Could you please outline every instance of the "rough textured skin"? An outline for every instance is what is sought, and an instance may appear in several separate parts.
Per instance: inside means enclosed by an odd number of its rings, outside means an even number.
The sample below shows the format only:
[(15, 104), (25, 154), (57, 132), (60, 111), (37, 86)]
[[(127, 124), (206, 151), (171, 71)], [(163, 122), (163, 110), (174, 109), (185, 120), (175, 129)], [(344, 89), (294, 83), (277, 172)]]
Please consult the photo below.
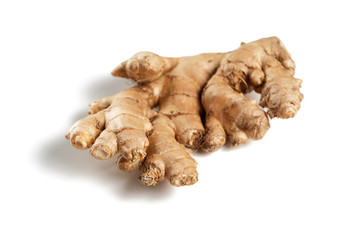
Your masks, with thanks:
[[(218, 150), (226, 141), (226, 134), (228, 135), (230, 143), (234, 146), (244, 143), (250, 138), (256, 140), (261, 139), (269, 128), (268, 114), (271, 118), (275, 117), (286, 118), (293, 117), (300, 108), (300, 103), (303, 97), (299, 90), (301, 86), (301, 80), (294, 78), (295, 65), (281, 41), (276, 36), (255, 41), (247, 44), (243, 43), (241, 47), (235, 51), (228, 53), (222, 61), (220, 66), (217, 71), (208, 82), (203, 91), (202, 96), (202, 104), (206, 113), (206, 135), (203, 142), (202, 149), (209, 152)], [(256, 101), (245, 98), (243, 94), (253, 90), (261, 93), (260, 106), (268, 108), (267, 114), (261, 109), (257, 106)]]
[[(161, 57), (151, 52), (140, 52), (114, 69), (112, 75), (135, 80), (138, 85), (112, 96), (93, 102), (88, 109), (90, 115), (76, 122), (66, 136), (76, 148), (83, 149), (90, 148), (90, 155), (101, 160), (109, 159), (118, 153), (117, 163), (120, 169), (127, 172), (141, 169), (139, 180), (147, 186), (155, 185), (166, 178), (174, 186), (192, 185), (198, 180), (195, 160), (190, 157), (188, 147), (196, 150), (201, 147), (204, 151), (215, 151), (225, 144), (227, 135), (230, 142), (235, 146), (250, 139), (261, 139), (269, 127), (269, 121), (266, 113), (256, 105), (256, 101), (248, 99), (242, 94), (254, 90), (261, 93), (260, 106), (268, 108), (268, 116), (285, 118), (293, 117), (300, 106), (302, 95), (299, 90), (302, 81), (293, 77), (295, 66), (284, 46), (277, 37), (273, 37), (242, 45), (239, 49), (228, 53), (208, 53), (190, 57), (174, 58)], [(201, 118), (205, 114), (206, 135)], [(152, 110), (156, 106), (160, 107), (157, 113)], [(203, 96), (200, 102), (201, 91)]]
[(175, 139), (175, 124), (167, 117), (163, 114), (159, 112), (152, 122), (154, 128), (149, 137), (150, 144), (148, 150), (149, 157), (145, 160), (141, 175), (139, 179), (142, 183), (148, 186), (155, 185), (165, 178), (170, 181), (171, 184), (175, 186), (190, 185), (198, 181), (198, 174), (196, 170), (197, 163), (189, 154), (189, 150), (186, 149), (185, 146), (179, 143)]
[[(205, 132), (201, 119), (202, 108), (199, 96), (203, 87), (218, 67), (225, 53), (217, 53), (201, 54), (196, 56), (179, 58), (171, 58), (161, 57), (151, 52), (140, 52), (118, 66), (112, 73), (115, 76), (130, 78), (136, 81), (138, 85), (110, 97), (95, 101), (90, 105), (89, 116), (76, 122), (71, 129), (67, 137), (76, 148), (83, 149), (90, 148), (91, 156), (101, 160), (108, 159), (118, 153), (117, 163), (120, 169), (127, 172), (137, 170), (142, 167), (146, 170), (139, 179), (146, 185), (153, 185), (166, 177), (174, 186), (189, 185), (197, 181), (196, 163), (190, 156), (184, 145), (197, 150), (201, 145), (202, 138)], [(158, 178), (151, 177), (162, 167), (150, 168), (155, 158), (164, 168)], [(153, 120), (154, 130), (150, 120), (156, 113), (152, 109), (155, 105), (159, 107), (158, 116)], [(142, 165), (147, 155), (148, 160)]]

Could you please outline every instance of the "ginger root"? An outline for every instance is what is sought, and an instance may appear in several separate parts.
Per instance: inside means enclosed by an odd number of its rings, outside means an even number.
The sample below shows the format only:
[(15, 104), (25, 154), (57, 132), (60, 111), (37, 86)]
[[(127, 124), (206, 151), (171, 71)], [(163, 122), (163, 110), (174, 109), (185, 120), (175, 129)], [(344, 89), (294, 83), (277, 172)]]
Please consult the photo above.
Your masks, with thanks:
[[(269, 127), (268, 114), (271, 118), (276, 117), (286, 118), (293, 117), (300, 107), (302, 95), (299, 91), (301, 80), (293, 78), (295, 66), (284, 46), (278, 38), (272, 37), (245, 44), (235, 51), (224, 53), (209, 53), (188, 57), (174, 58), (162, 57), (150, 52), (140, 52), (114, 69), (112, 75), (120, 77), (129, 78), (137, 82), (137, 86), (120, 92), (115, 95), (95, 101), (89, 106), (89, 116), (79, 120), (71, 128), (66, 136), (77, 149), (90, 149), (90, 155), (101, 160), (109, 159), (118, 153), (117, 164), (121, 170), (128, 172), (141, 169), (139, 180), (146, 186), (155, 185), (166, 178), (174, 186), (192, 185), (198, 181), (198, 174), (196, 170), (197, 162), (189, 155), (190, 148), (196, 150), (215, 151), (226, 143), (226, 135), (233, 146), (246, 142), (248, 138), (261, 139)], [(248, 99), (243, 94), (252, 90), (261, 93), (260, 106), (269, 108), (267, 114), (256, 105), (256, 101)], [(202, 121), (202, 115), (206, 115), (204, 128)], [(159, 107), (158, 113), (151, 109)]]
[[(208, 82), (202, 93), (202, 104), (206, 113), (206, 135), (204, 139), (202, 149), (209, 152), (218, 150), (221, 146), (225, 144), (226, 134), (228, 135), (230, 143), (234, 146), (244, 143), (250, 138), (257, 140), (262, 138), (270, 126), (267, 115), (271, 118), (275, 117), (286, 118), (293, 117), (300, 108), (300, 103), (303, 97), (299, 90), (301, 86), (301, 80), (293, 77), (295, 69), (295, 65), (281, 41), (275, 37), (258, 40), (247, 44), (243, 43), (241, 47), (235, 51), (228, 53), (223, 59), (220, 66)], [(261, 94), (260, 106), (269, 108), (267, 114), (256, 105), (256, 101), (248, 99), (243, 94), (254, 90)]]

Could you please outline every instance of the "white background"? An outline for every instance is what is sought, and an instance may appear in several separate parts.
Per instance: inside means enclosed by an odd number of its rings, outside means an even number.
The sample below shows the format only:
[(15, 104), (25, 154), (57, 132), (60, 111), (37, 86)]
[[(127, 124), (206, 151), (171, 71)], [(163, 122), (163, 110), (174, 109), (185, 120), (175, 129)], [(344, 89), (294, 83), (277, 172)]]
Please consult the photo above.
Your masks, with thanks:
[[(194, 1), (0, 1), (1, 156), (0, 177), (0, 239), (259, 239), (360, 239), (359, 87), (360, 24), (359, 9), (354, 1)], [(305, 96), (300, 110), (294, 119), (286, 120), (271, 120), (271, 128), (263, 139), (234, 149), (227, 147), (213, 154), (193, 154), (198, 163), (199, 183), (190, 187), (175, 188), (165, 181), (156, 187), (146, 188), (136, 181), (138, 173), (126, 174), (119, 171), (112, 161), (99, 161), (91, 158), (87, 151), (80, 151), (71, 147), (64, 135), (73, 122), (86, 115), (88, 105), (91, 101), (117, 92), (130, 86), (126, 80), (112, 77), (110, 73), (115, 66), (135, 53), (145, 50), (168, 56), (194, 55), (198, 53), (228, 51), (237, 48), (241, 41), (247, 42), (270, 36), (278, 36), (286, 45), (297, 65), (296, 77), (304, 79), (302, 91)]]

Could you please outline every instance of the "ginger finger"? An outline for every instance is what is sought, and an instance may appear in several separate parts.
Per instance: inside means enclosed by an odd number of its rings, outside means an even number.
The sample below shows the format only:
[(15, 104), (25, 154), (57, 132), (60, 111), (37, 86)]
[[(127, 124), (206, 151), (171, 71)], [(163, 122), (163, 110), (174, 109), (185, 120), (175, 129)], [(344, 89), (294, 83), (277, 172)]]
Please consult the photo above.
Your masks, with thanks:
[(161, 57), (153, 53), (149, 52), (139, 52), (132, 57), (128, 60), (123, 62), (112, 71), (112, 75), (118, 77), (129, 78), (135, 81), (140, 82), (145, 82), (152, 81), (160, 77), (162, 74), (167, 72), (173, 68), (177, 64), (178, 60), (177, 58), (171, 58)]
[(76, 122), (71, 128), (69, 132), (65, 137), (70, 140), (73, 146), (79, 149), (85, 149), (91, 147), (95, 140), (104, 128), (105, 124), (105, 112), (101, 111), (95, 114), (90, 115)]
[(153, 131), (149, 137), (150, 144), (148, 150), (148, 158), (146, 159), (142, 168), (142, 173), (139, 179), (143, 184), (148, 186), (157, 184), (165, 178), (173, 185), (176, 186), (191, 185), (197, 182), (198, 176), (196, 169), (197, 164), (194, 159), (190, 157), (185, 147), (177, 142), (175, 139), (175, 126), (164, 114), (159, 113), (152, 122), (154, 127)]
[(107, 97), (97, 100), (93, 102), (89, 105), (88, 113), (90, 114), (94, 114), (104, 109), (105, 109), (110, 106), (115, 96), (111, 96)]
[(213, 116), (213, 112), (208, 112), (206, 118), (206, 132), (205, 136), (203, 140), (202, 146), (201, 146), (203, 150), (207, 152), (211, 152), (215, 151), (219, 149), (225, 144), (226, 140), (226, 134), (223, 128), (221, 123), (217, 118)]
[(294, 117), (296, 113), (300, 108), (300, 102), (302, 101), (303, 97), (299, 90), (301, 86), (301, 80), (293, 78), (293, 73), (284, 68), (281, 64), (272, 57), (269, 56), (263, 59), (264, 65), (264, 69), (266, 76), (266, 80), (265, 84), (261, 88), (261, 93), (260, 106), (269, 108), (268, 113), (270, 118), (278, 117), (281, 118), (289, 118)]
[(118, 146), (117, 139), (115, 133), (107, 130), (104, 130), (95, 141), (94, 145), (91, 147), (90, 154), (94, 157), (100, 160), (104, 160), (108, 159), (112, 157), (116, 154), (118, 150)]

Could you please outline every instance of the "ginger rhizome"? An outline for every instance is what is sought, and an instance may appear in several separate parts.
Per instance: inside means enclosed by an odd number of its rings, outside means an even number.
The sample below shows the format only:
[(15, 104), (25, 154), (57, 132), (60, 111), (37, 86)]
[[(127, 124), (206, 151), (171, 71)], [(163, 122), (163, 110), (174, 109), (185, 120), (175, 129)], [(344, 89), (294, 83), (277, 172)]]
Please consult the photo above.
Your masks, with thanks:
[[(262, 138), (265, 134), (269, 127), (269, 121), (267, 115), (271, 118), (275, 117), (286, 118), (293, 117), (300, 107), (300, 103), (303, 97), (299, 90), (302, 81), (293, 77), (295, 69), (295, 65), (281, 41), (277, 37), (261, 39), (260, 40), (243, 45), (235, 51), (228, 53), (223, 59), (220, 66), (208, 82), (202, 93), (202, 104), (206, 113), (206, 135), (203, 142), (203, 150), (211, 152), (217, 150), (225, 144), (226, 134), (228, 135), (230, 143), (234, 146), (244, 143), (250, 138), (257, 140)], [(261, 94), (260, 106), (268, 108), (267, 114), (261, 109), (257, 105), (255, 100), (247, 99), (243, 94), (253, 90)]]
[[(249, 139), (261, 139), (269, 127), (268, 117), (292, 118), (298, 110), (303, 96), (300, 92), (301, 80), (294, 78), (295, 65), (286, 49), (278, 38), (272, 37), (245, 44), (235, 51), (224, 53), (207, 53), (190, 57), (172, 58), (162, 57), (150, 52), (140, 52), (114, 69), (112, 73), (116, 77), (129, 78), (137, 82), (136, 86), (120, 92), (115, 95), (93, 102), (90, 106), (88, 116), (76, 122), (66, 136), (75, 148), (84, 149), (90, 148), (90, 155), (101, 160), (109, 159), (118, 154), (116, 162), (121, 170), (128, 172), (141, 169), (140, 181), (147, 186), (155, 185), (166, 178), (174, 186), (191, 185), (198, 181), (197, 163), (189, 154), (191, 149), (196, 150), (215, 151), (225, 144), (227, 137), (231, 144), (235, 146), (245, 142)], [(261, 94), (260, 106), (268, 108), (267, 113), (256, 105), (256, 101), (246, 98), (243, 94), (254, 90)], [(202, 120), (203, 114), (205, 117), (205, 129)], [(158, 105), (158, 112), (152, 109)]]
[[(140, 179), (145, 185), (153, 185), (166, 177), (172, 184), (177, 186), (193, 184), (197, 181), (196, 161), (191, 158), (188, 151), (184, 146), (195, 149), (199, 148), (205, 131), (201, 119), (202, 109), (199, 96), (204, 85), (217, 69), (224, 54), (201, 54), (193, 57), (173, 58), (165, 58), (149, 52), (141, 52), (121, 64), (111, 73), (115, 76), (134, 79), (138, 85), (110, 97), (99, 100), (91, 104), (88, 117), (80, 120), (71, 128), (69, 138), (74, 146), (81, 149), (91, 148), (89, 153), (94, 157), (101, 160), (108, 159), (119, 153), (117, 161), (119, 168), (127, 172), (143, 168), (143, 172)], [(160, 107), (157, 114), (151, 109), (156, 106)], [(149, 120), (153, 119), (153, 125)]]

